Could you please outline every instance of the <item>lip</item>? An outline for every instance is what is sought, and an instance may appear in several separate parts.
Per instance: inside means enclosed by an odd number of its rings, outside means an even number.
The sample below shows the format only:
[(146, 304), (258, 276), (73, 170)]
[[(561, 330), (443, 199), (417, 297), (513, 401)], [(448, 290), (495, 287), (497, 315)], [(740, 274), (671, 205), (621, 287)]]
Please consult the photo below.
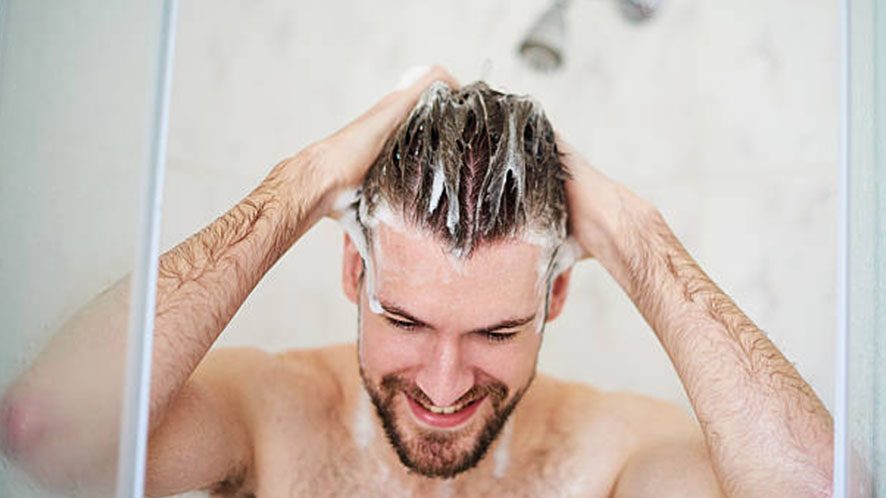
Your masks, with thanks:
[(481, 405), (485, 397), (478, 399), (459, 411), (451, 414), (440, 414), (431, 412), (423, 407), (411, 397), (404, 393), (413, 416), (420, 422), (433, 428), (444, 429), (452, 429), (461, 426), (471, 418)]

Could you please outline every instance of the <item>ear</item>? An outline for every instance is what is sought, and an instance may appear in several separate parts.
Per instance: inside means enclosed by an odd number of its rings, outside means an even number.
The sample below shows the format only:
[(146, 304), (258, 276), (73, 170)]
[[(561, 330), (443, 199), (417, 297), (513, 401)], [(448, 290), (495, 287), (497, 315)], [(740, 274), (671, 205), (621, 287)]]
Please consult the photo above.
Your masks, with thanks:
[(571, 277), (572, 268), (569, 268), (555, 278), (551, 285), (551, 294), (549, 299), (547, 316), (546, 321), (550, 321), (557, 317), (562, 311), (568, 293), (568, 289)]
[(348, 234), (345, 233), (344, 238), (343, 263), (342, 270), (342, 281), (343, 291), (350, 301), (356, 304), (358, 303), (358, 295), (360, 288), (360, 281), (363, 270), (363, 263), (362, 258)]

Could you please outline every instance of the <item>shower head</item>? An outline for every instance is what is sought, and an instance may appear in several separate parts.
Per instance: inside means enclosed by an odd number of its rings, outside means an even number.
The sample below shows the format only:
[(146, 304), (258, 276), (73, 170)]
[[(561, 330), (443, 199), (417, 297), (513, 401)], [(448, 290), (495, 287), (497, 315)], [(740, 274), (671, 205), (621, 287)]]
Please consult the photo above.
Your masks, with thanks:
[(617, 3), (622, 14), (630, 21), (637, 23), (647, 20), (657, 11), (661, 4), (661, 0), (619, 0)]
[[(565, 13), (571, 0), (554, 0), (552, 4), (545, 10), (532, 26), (528, 33), (519, 46), (519, 54), (529, 66), (541, 72), (549, 72), (561, 66), (564, 60), (566, 32)], [(639, 23), (648, 20), (660, 7), (662, 0), (616, 0), (619, 9), (628, 20), (635, 23)]]
[(565, 40), (565, 11), (568, 6), (569, 0), (555, 0), (551, 6), (538, 18), (520, 45), (519, 51), (524, 60), (533, 68), (542, 72), (548, 72), (562, 65)]

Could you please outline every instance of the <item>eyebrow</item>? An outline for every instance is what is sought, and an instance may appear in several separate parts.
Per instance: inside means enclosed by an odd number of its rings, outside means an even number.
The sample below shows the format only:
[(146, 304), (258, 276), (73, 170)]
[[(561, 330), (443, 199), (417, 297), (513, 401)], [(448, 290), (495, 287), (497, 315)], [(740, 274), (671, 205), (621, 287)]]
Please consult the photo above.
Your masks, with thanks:
[[(488, 327), (472, 330), (468, 333), (488, 333), (504, 329), (513, 328), (525, 325), (535, 319), (537, 313), (521, 318), (511, 319), (504, 320)], [(416, 326), (437, 329), (428, 323), (417, 318), (405, 310), (398, 306), (388, 302), (379, 302), (381, 306), (387, 313), (401, 317), (411, 322)]]

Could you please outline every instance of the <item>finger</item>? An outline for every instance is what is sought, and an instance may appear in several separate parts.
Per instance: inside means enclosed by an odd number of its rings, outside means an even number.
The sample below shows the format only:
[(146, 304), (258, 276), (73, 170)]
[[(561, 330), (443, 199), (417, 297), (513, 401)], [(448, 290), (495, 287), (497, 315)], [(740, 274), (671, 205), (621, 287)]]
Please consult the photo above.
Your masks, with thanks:
[(609, 178), (592, 165), (582, 154), (559, 134), (555, 132), (555, 140), (558, 150), (561, 154), (563, 165), (568, 173), (572, 182), (566, 183), (583, 183), (592, 185), (601, 183), (608, 183), (612, 181)]
[[(455, 89), (460, 86), (453, 76), (446, 71), (442, 66), (436, 65), (431, 66), (414, 66), (403, 73), (394, 90), (395, 91), (407, 90), (430, 73), (430, 77), (429, 81), (434, 81), (436, 80), (443, 81), (452, 88)], [(418, 86), (423, 89), (427, 84), (421, 85)]]
[(569, 203), (569, 214), (567, 218), (567, 234), (576, 241), (576, 245), (580, 248), (578, 260), (591, 259), (595, 256), (582, 244), (578, 242), (580, 240), (577, 216), (579, 215), (576, 204), (577, 198), (582, 196), (580, 184), (587, 173), (587, 166), (583, 158), (571, 144), (565, 140), (560, 133), (555, 132), (555, 141), (558, 149), (562, 156), (564, 166), (569, 174), (566, 183), (567, 196)]
[(570, 143), (566, 141), (562, 134), (555, 131), (555, 143), (558, 150), (564, 160), (564, 165), (569, 173), (573, 174), (573, 164), (576, 160), (577, 153), (575, 148)]
[[(422, 94), (433, 81), (442, 81), (454, 89), (459, 87), (458, 81), (441, 66), (435, 65), (427, 68), (421, 75), (411, 74), (404, 74), (404, 79), (413, 80), (400, 88), (393, 90), (359, 119), (367, 121), (374, 125), (389, 129), (393, 127), (405, 118), (408, 113), (415, 105)], [(415, 68), (409, 71), (413, 72)]]
[(392, 94), (409, 101), (415, 102), (424, 90), (434, 81), (442, 81), (455, 90), (460, 86), (457, 80), (441, 66), (437, 65), (432, 66), (418, 67), (410, 69), (402, 76), (399, 84)]

